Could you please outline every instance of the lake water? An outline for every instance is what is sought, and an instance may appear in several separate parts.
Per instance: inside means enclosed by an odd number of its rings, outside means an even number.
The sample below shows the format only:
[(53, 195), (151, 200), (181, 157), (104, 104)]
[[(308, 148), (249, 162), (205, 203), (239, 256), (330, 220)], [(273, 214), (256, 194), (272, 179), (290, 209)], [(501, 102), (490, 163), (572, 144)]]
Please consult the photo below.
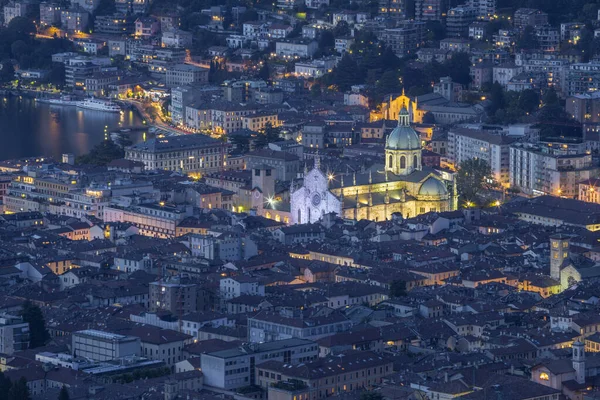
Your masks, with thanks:
[[(129, 126), (142, 126), (142, 120), (136, 112), (128, 110), (120, 114), (78, 109), (72, 106), (54, 106), (38, 103), (34, 100), (29, 98), (12, 96), (4, 98), (0, 97), (0, 160), (40, 156), (53, 156), (59, 162), (63, 153), (72, 153), (77, 156), (86, 153), (95, 145), (103, 140), (105, 136), (105, 131), (110, 132)], [(147, 130), (142, 131), (132, 131), (131, 138), (133, 142), (140, 142)]]

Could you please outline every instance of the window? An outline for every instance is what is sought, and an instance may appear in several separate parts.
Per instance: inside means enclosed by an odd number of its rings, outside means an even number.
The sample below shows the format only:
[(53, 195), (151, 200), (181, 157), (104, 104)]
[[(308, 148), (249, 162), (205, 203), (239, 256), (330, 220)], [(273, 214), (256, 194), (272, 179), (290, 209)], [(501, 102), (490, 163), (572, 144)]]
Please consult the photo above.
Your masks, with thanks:
[(400, 168), (406, 168), (406, 158), (405, 156), (401, 156), (400, 161)]
[(540, 372), (539, 379), (541, 380), (549, 381), (549, 377), (548, 373), (544, 372), (542, 372), (541, 374)]
[(388, 162), (388, 167), (391, 168), (392, 168), (393, 164), (393, 159), (392, 155), (389, 155)]
[(415, 170), (418, 166), (418, 160), (417, 155), (414, 155), (413, 160), (413, 168), (415, 168)]

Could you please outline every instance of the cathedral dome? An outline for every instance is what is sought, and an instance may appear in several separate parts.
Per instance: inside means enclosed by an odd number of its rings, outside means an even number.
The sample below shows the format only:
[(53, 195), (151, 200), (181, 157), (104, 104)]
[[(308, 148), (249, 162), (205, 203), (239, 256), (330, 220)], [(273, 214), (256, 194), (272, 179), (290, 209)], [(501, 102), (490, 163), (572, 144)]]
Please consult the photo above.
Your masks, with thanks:
[(399, 114), (398, 126), (391, 132), (386, 141), (386, 149), (393, 150), (416, 150), (421, 149), (421, 143), (419, 134), (410, 126), (409, 120), (410, 116), (408, 111), (404, 106)]
[(436, 196), (443, 196), (447, 195), (447, 190), (444, 184), (439, 180), (433, 177), (429, 177), (421, 186), (418, 193), (419, 195)]

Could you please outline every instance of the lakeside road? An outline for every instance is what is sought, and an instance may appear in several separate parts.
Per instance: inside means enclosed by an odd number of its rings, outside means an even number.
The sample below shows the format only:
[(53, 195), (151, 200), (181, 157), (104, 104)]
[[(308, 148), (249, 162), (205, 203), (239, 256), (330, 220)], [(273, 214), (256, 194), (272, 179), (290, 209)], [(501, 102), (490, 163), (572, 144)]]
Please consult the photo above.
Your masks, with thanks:
[[(158, 117), (153, 123), (148, 123), (148, 127), (153, 126), (162, 130), (178, 135), (182, 135), (189, 134), (189, 132), (173, 127), (167, 124)], [(151, 117), (148, 114), (143, 108), (143, 104), (137, 101), (128, 99), (126, 100), (119, 100), (117, 101), (134, 107), (142, 118), (147, 121), (151, 121)]]

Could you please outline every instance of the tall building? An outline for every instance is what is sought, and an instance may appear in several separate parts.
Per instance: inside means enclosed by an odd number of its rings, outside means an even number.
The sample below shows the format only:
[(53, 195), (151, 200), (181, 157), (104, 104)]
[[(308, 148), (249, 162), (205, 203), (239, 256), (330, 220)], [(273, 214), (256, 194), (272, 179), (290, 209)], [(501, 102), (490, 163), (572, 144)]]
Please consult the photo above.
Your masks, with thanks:
[(510, 158), (510, 144), (515, 140), (497, 132), (463, 128), (451, 128), (448, 132), (448, 156), (457, 166), (464, 161), (476, 158), (486, 161), (490, 166), (492, 173), (497, 181), (505, 186), (509, 186)]
[(455, 209), (455, 197), (452, 190), (433, 170), (423, 166), (421, 160), (422, 149), (420, 136), (410, 125), (410, 116), (407, 108), (402, 108), (399, 114), (398, 126), (391, 132), (386, 141), (385, 154), (385, 165), (374, 165), (369, 172), (337, 175), (323, 173), (318, 157), (313, 169), (307, 173), (301, 186), (291, 187), (291, 210), (292, 224), (317, 222), (323, 215), (333, 212), (344, 218), (357, 220), (366, 219), (381, 221), (390, 219), (393, 213), (398, 212), (407, 218), (433, 211), (449, 211)]
[(379, 0), (379, 8), (378, 12), (380, 15), (400, 20), (404, 20), (407, 16), (406, 3), (408, 2), (405, 0)]
[(415, 0), (415, 19), (423, 21), (441, 21), (447, 9), (447, 0)]
[(527, 26), (542, 26), (548, 24), (548, 14), (540, 10), (529, 8), (520, 8), (515, 12), (513, 20), (513, 26), (519, 30), (523, 30)]
[(472, 7), (463, 5), (450, 9), (447, 14), (446, 25), (447, 36), (452, 37), (468, 37), (469, 33), (469, 26), (476, 20), (478, 13), (477, 9)]
[(477, 17), (480, 19), (489, 19), (493, 18), (496, 12), (496, 0), (468, 0), (467, 5), (477, 10)]
[(149, 284), (150, 306), (150, 311), (154, 312), (158, 310), (167, 310), (176, 315), (182, 315), (196, 312), (197, 308), (197, 284), (183, 283), (174, 279), (173, 281), (164, 281), (152, 282)]
[(510, 186), (519, 188), (526, 195), (550, 195), (573, 198), (578, 195), (578, 182), (596, 176), (599, 170), (592, 162), (592, 155), (584, 153), (570, 154), (565, 154), (551, 146), (546, 147), (523, 143), (515, 143), (510, 148)]
[(209, 69), (192, 65), (184, 64), (177, 64), (166, 68), (166, 84), (168, 87), (172, 87), (197, 84), (204, 84), (208, 83), (208, 79)]
[(600, 123), (600, 91), (595, 91), (597, 92), (577, 94), (567, 98), (565, 108), (567, 113), (573, 118), (579, 122), (584, 123), (593, 123), (595, 124)]
[(598, 91), (600, 88), (600, 62), (592, 61), (588, 63), (575, 63), (570, 65), (563, 83), (564, 93), (569, 96), (573, 96), (579, 94)]
[(18, 351), (27, 350), (29, 346), (29, 323), (24, 322), (22, 318), (6, 314), (0, 314), (0, 353), (10, 355)]

